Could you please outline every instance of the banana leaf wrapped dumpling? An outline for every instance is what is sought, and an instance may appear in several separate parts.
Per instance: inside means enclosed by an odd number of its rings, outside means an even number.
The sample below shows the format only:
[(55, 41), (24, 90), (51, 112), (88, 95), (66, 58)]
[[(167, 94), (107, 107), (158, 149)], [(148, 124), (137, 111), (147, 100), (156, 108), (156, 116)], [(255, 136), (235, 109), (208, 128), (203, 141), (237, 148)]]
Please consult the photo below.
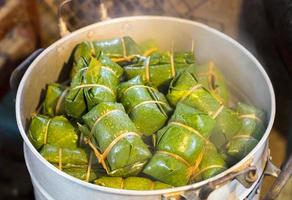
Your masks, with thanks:
[(243, 103), (238, 103), (237, 112), (238, 112), (241, 123), (241, 127), (239, 131), (237, 133), (228, 143), (226, 148), (227, 150), (227, 154), (231, 156), (237, 160), (240, 160), (246, 155), (256, 146), (260, 139), (263, 133), (264, 127), (264, 112), (252, 106), (247, 105)]
[(64, 103), (65, 97), (68, 91), (68, 89), (64, 86), (60, 84), (56, 83), (51, 83), (53, 84), (49, 84), (47, 88), (44, 103), (43, 101), (42, 113), (51, 117), (58, 115), (65, 114), (64, 107)]
[(77, 142), (78, 136), (76, 131), (68, 119), (63, 116), (56, 116), (52, 118), (42, 115), (38, 114), (33, 117), (28, 131), (28, 135), (30, 140), (36, 149), (40, 149), (43, 145), (48, 144), (52, 144), (59, 147), (75, 147), (77, 146)]
[(226, 170), (227, 168), (227, 166), (222, 156), (217, 151), (216, 147), (210, 142), (206, 144), (204, 148), (204, 152), (203, 157), (198, 169), (199, 169), (194, 175), (192, 178), (192, 182), (198, 182), (212, 177)]
[(126, 61), (130, 61), (138, 55), (139, 55), (143, 54), (139, 46), (131, 37), (127, 36), (123, 37), (106, 40), (92, 42), (93, 45), (96, 51), (100, 50), (101, 51), (107, 56), (111, 58), (114, 62), (116, 62), (120, 63)]
[(72, 54), (71, 58), (73, 62), (73, 65), (70, 74), (71, 79), (73, 78), (78, 71), (82, 68), (83, 68), (84, 63), (86, 65), (88, 65), (92, 57), (98, 58), (101, 52), (100, 51), (100, 50), (95, 49), (91, 41), (84, 41), (76, 46)]
[(77, 147), (71, 148), (57, 147), (57, 146), (46, 144), (40, 152), (43, 157), (48, 161), (59, 169), (75, 177), (88, 182), (93, 180), (102, 175), (102, 171), (93, 153)]
[(147, 136), (151, 135), (161, 128), (166, 122), (171, 111), (171, 107), (169, 106), (167, 101), (163, 94), (153, 88), (149, 86), (144, 85), (144, 83), (141, 77), (138, 76), (128, 81), (121, 83), (118, 90), (119, 97), (120, 101), (124, 106), (129, 116), (135, 124), (139, 131)]
[(88, 137), (87, 141), (90, 147), (94, 150), (95, 154), (104, 168), (110, 176), (120, 176), (124, 177), (137, 175), (150, 158), (151, 154), (148, 148), (141, 138), (136, 127), (125, 112), (124, 107), (118, 103), (104, 102), (97, 105), (86, 114), (82, 118), (87, 126), (80, 126), (80, 130)]
[(192, 66), (188, 69), (188, 71), (195, 75), (196, 78), (200, 84), (201, 84), (215, 97), (224, 104), (226, 105), (228, 104), (228, 100), (229, 94), (226, 81), (223, 75), (220, 71), (214, 64), (213, 62), (209, 62), (208, 64)]
[(175, 106), (179, 101), (189, 105), (203, 111), (207, 113), (214, 119), (216, 119), (216, 125), (212, 133), (210, 140), (215, 144), (218, 149), (221, 149), (239, 130), (241, 125), (236, 112), (227, 107), (215, 97), (205, 88), (196, 79), (194, 75), (186, 71), (175, 78), (171, 82), (167, 96), (167, 98), (171, 104)]
[(205, 145), (208, 141), (208, 138), (216, 122), (207, 114), (185, 104), (179, 103), (176, 108), (167, 126), (158, 131), (157, 136), (156, 152), (150, 161), (143, 170), (144, 173), (162, 182), (175, 186), (179, 186), (186, 185), (197, 170), (203, 155)]
[(173, 186), (160, 182), (156, 181), (153, 181), (149, 179), (141, 177), (130, 177), (126, 178), (118, 177), (101, 177), (94, 181), (95, 184), (107, 187), (115, 188), (119, 189), (134, 190), (153, 190), (170, 188)]
[(184, 52), (180, 53), (154, 53), (150, 56), (146, 57), (142, 57), (135, 63), (125, 66), (124, 68), (127, 78), (130, 79), (140, 75), (147, 84), (157, 88), (163, 90), (168, 87), (170, 80), (176, 75), (180, 73), (186, 69), (190, 66), (194, 64), (195, 60), (194, 56), (192, 52)]
[(81, 117), (85, 112), (89, 110), (96, 105), (101, 102), (112, 102), (116, 101), (116, 92), (119, 82), (119, 80), (123, 72), (122, 68), (117, 64), (113, 62), (106, 56), (101, 54), (98, 60), (92, 57), (90, 61), (89, 65), (82, 68), (77, 72), (73, 79), (68, 93), (65, 99), (65, 108), (66, 114), (72, 117), (77, 118)]

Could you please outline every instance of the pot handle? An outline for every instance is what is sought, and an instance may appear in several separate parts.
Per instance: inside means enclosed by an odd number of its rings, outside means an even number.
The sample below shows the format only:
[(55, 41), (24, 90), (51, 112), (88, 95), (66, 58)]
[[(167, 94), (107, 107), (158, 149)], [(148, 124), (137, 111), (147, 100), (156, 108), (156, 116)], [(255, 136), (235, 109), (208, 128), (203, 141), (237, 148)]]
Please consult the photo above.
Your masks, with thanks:
[[(58, 10), (58, 25), (60, 36), (63, 37), (69, 34), (70, 32), (67, 27), (67, 25), (65, 21), (62, 16), (62, 10), (64, 6), (72, 1), (73, 0), (65, 0), (59, 5)], [(107, 19), (109, 19), (107, 10), (102, 0), (95, 0), (96, 3), (99, 8), (100, 16), (100, 20), (103, 21)]]
[(15, 68), (10, 77), (10, 88), (16, 93), (18, 86), (25, 72), (30, 65), (39, 55), (39, 54), (45, 49), (41, 48), (35, 51), (28, 57), (19, 65)]
[[(292, 155), (291, 153), (288, 160), (286, 163), (283, 167), (282, 171), (278, 174), (278, 178), (276, 179), (271, 187), (263, 199), (264, 200), (269, 200), (276, 199), (288, 181), (291, 177), (292, 171)], [(275, 166), (269, 161), (268, 160), (267, 168), (265, 172), (265, 175), (269, 175), (273, 176), (278, 173), (275, 170)]]

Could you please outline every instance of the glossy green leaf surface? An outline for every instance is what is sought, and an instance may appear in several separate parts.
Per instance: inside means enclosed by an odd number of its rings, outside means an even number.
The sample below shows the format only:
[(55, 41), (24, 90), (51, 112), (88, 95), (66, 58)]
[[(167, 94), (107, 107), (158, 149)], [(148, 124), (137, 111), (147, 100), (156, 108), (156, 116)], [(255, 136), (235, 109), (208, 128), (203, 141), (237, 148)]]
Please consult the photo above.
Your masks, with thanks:
[(72, 80), (69, 91), (65, 99), (65, 108), (66, 114), (72, 117), (76, 118), (80, 118), (85, 112), (89, 110), (94, 106), (101, 102), (112, 102), (116, 101), (116, 92), (119, 82), (119, 80), (123, 72), (122, 68), (117, 64), (111, 61), (108, 57), (104, 55), (100, 55), (98, 59), (92, 57), (88, 66), (79, 70), (75, 75)]
[(188, 183), (190, 178), (193, 174), (199, 163), (205, 143), (207, 142), (209, 134), (210, 134), (215, 124), (214, 120), (210, 118), (207, 114), (185, 104), (179, 103), (167, 126), (162, 129), (157, 133), (158, 139), (157, 138), (156, 152), (143, 171), (146, 174), (156, 179), (171, 185), (178, 186), (184, 185)]
[(42, 112), (44, 114), (52, 117), (58, 115), (64, 114), (64, 99), (66, 87), (60, 84), (56, 83), (51, 83), (53, 84), (49, 84), (46, 91), (45, 99), (43, 103)]
[(134, 190), (153, 190), (170, 188), (173, 186), (166, 184), (156, 181), (153, 181), (149, 179), (141, 177), (130, 177), (126, 178), (116, 177), (102, 177), (94, 181), (95, 184), (107, 187), (115, 188), (119, 189)]
[(172, 110), (163, 94), (153, 88), (144, 85), (144, 82), (140, 76), (138, 76), (128, 81), (121, 83), (118, 90), (118, 94), (120, 102), (124, 105), (126, 111), (131, 119), (135, 124), (138, 130), (146, 136), (150, 136), (158, 130), (164, 125), (168, 118), (168, 116)]
[(207, 63), (209, 64), (190, 66), (187, 70), (192, 73), (196, 77), (197, 81), (201, 84), (212, 93), (213, 96), (215, 96), (226, 105), (228, 105), (228, 101), (229, 93), (226, 81), (223, 75), (217, 67), (211, 62)]
[(221, 154), (218, 153), (215, 147), (212, 143), (208, 143), (204, 148), (204, 154), (201, 162), (199, 166), (199, 170), (194, 174), (192, 182), (196, 182), (204, 180), (212, 177), (226, 170), (227, 168), (227, 166)]
[(28, 135), (30, 140), (35, 147), (36, 149), (40, 149), (44, 144), (52, 144), (59, 147), (76, 147), (76, 145), (78, 137), (76, 132), (70, 121), (63, 116), (56, 116), (52, 118), (42, 115), (38, 114), (32, 118), (32, 120), (28, 131)]
[[(173, 76), (180, 73), (190, 66), (194, 64), (195, 60), (194, 56), (192, 52), (174, 53), (173, 57), (172, 57), (170, 53), (167, 52), (163, 53), (154, 53), (149, 57), (142, 57), (135, 63), (128, 65), (124, 67), (125, 72), (128, 79), (134, 78), (136, 76), (140, 75), (146, 83), (154, 87), (164, 90), (168, 88), (169, 83)], [(149, 69), (147, 72), (147, 67)], [(172, 59), (173, 58), (173, 62)]]
[(89, 151), (81, 148), (63, 148), (52, 145), (46, 144), (40, 152), (43, 157), (56, 167), (65, 172), (73, 176), (82, 180), (91, 181), (103, 175), (101, 168), (98, 164), (96, 159), (93, 155), (90, 159)]
[(175, 106), (180, 101), (191, 106), (203, 111), (207, 113), (212, 117), (216, 119), (216, 125), (214, 129), (211, 137), (211, 141), (215, 144), (217, 148), (221, 148), (231, 137), (235, 135), (240, 128), (240, 120), (239, 120), (236, 112), (226, 106), (222, 105), (220, 101), (213, 96), (206, 88), (196, 80), (195, 76), (190, 73), (185, 71), (174, 79), (171, 83), (167, 96), (167, 98), (171, 104)]
[(238, 160), (240, 160), (252, 150), (256, 145), (259, 141), (264, 131), (264, 112), (252, 106), (244, 104), (245, 103), (238, 103), (237, 112), (238, 112), (241, 123), (241, 127), (240, 129), (235, 136), (231, 139), (227, 145), (227, 153)]
[[(138, 131), (134, 124), (125, 112), (124, 107), (118, 103), (104, 102), (99, 104), (92, 109), (86, 114), (82, 118), (87, 126), (91, 131), (93, 143), (96, 144), (96, 148), (102, 153), (109, 147), (116, 138), (123, 134), (131, 132), (132, 133), (138, 133)], [(122, 177), (138, 174), (142, 169), (145, 164), (151, 156), (151, 154), (148, 148), (142, 140), (140, 135), (136, 134), (128, 135), (121, 138), (115, 142), (107, 156), (106, 161), (108, 168), (108, 173), (113, 176), (124, 176)]]

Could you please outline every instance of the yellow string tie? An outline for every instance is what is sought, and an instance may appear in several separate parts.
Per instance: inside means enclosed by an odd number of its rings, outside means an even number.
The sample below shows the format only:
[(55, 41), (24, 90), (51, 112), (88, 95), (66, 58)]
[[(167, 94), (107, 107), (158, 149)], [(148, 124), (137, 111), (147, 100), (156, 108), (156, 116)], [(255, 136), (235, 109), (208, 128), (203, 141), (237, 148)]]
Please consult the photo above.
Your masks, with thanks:
[(211, 114), (212, 119), (216, 119), (217, 117), (222, 111), (224, 107), (224, 105), (221, 105), (218, 109), (213, 115), (211, 112), (210, 116)]
[(154, 100), (147, 100), (149, 101), (144, 101), (134, 106), (133, 108), (129, 109), (127, 113), (129, 114), (139, 107), (146, 104), (156, 104), (165, 105), (167, 106), (168, 104), (162, 101)]
[(170, 56), (171, 71), (172, 78), (173, 77), (175, 77), (176, 73), (175, 68), (174, 61), (173, 48), (172, 51), (169, 56)]
[(175, 125), (183, 128), (193, 133), (194, 133), (202, 139), (205, 141), (203, 142), (209, 142), (200, 132), (191, 127), (186, 125), (179, 122), (178, 122), (172, 121), (174, 122), (170, 122), (169, 125)]
[(91, 131), (88, 138), (91, 139), (92, 136), (95, 128), (98, 123), (104, 118), (109, 115), (113, 113), (119, 112), (123, 112), (123, 111), (116, 109), (114, 110), (112, 110), (105, 113), (98, 118), (96, 120), (94, 124), (91, 129)]
[(59, 148), (58, 152), (59, 160), (59, 167), (58, 165), (59, 170), (62, 170), (62, 148)]
[(125, 179), (124, 178), (120, 178), (123, 180), (121, 180), (121, 184), (120, 189), (124, 189), (124, 183)]
[(181, 97), (180, 100), (181, 101), (187, 98), (190, 94), (196, 90), (200, 89), (201, 87), (202, 89), (202, 85), (200, 84), (196, 84), (198, 85), (195, 85)]
[(219, 168), (226, 169), (226, 167), (219, 165), (211, 165), (207, 167), (203, 169), (202, 169), (191, 178), (194, 179), (206, 171), (213, 168)]
[(146, 82), (149, 82), (150, 80), (150, 57), (147, 57), (146, 61), (145, 62), (145, 74)]
[(125, 94), (131, 90), (131, 89), (138, 88), (143, 88), (156, 91), (158, 90), (149, 86), (143, 85), (134, 85), (129, 87), (123, 92), (123, 95), (127, 95)]
[(88, 182), (89, 182), (91, 169), (92, 161), (92, 150), (90, 153), (88, 166), (87, 170), (86, 177), (85, 181)]
[(108, 155), (114, 146), (116, 144), (122, 139), (126, 137), (131, 135), (140, 137), (141, 136), (137, 133), (133, 132), (125, 132), (114, 139), (105, 150), (102, 154), (98, 151), (96, 147), (89, 141), (88, 142), (89, 146), (93, 149), (95, 154), (98, 159), (99, 163), (101, 163), (101, 164), (106, 171), (108, 175), (109, 173), (108, 167), (105, 161)]
[(82, 88), (89, 88), (96, 87), (100, 87), (108, 91), (112, 94), (115, 95), (115, 92), (111, 89), (108, 87), (104, 85), (98, 84), (84, 84), (76, 86), (70, 89), (73, 90), (74, 90)]
[(241, 119), (246, 118), (255, 120), (260, 122), (262, 120), (260, 119), (253, 113), (252, 114), (248, 114), (240, 115), (239, 118)]
[(113, 74), (114, 76), (118, 78), (117, 74), (116, 73), (113, 69), (106, 66), (101, 66), (101, 68), (106, 70)]
[(62, 103), (65, 96), (69, 90), (69, 88), (66, 88), (61, 94), (57, 101), (55, 109), (55, 114), (58, 115), (60, 110), (61, 103)]
[(47, 144), (47, 140), (48, 132), (49, 125), (52, 119), (51, 120), (50, 118), (46, 124), (44, 136), (44, 144)]
[(158, 48), (154, 47), (155, 48), (151, 48), (144, 52), (144, 56), (146, 56), (146, 57), (152, 54), (153, 52), (158, 51)]
[(183, 163), (188, 167), (191, 167), (191, 164), (183, 158), (180, 156), (176, 154), (169, 152), (161, 150), (158, 150), (156, 153), (167, 155), (174, 158), (179, 161)]

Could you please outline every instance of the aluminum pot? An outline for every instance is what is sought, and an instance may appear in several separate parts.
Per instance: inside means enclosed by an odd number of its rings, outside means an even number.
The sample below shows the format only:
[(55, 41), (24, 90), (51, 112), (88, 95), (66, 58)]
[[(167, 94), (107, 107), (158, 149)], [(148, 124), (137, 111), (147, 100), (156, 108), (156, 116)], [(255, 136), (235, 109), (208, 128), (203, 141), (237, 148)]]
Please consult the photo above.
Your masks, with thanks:
[[(24, 141), (24, 151), (26, 163), (31, 176), (37, 199), (68, 199), (73, 200), (85, 199), (89, 200), (94, 199), (173, 199), (181, 197), (188, 199), (236, 199), (253, 198), (260, 188), (260, 184), (265, 169), (274, 169), (271, 173), (278, 174), (269, 161), (268, 138), (273, 124), (275, 113), (275, 98), (272, 85), (266, 73), (260, 63), (245, 48), (229, 37), (222, 33), (205, 25), (192, 21), (168, 17), (144, 16), (130, 17), (119, 18), (97, 23), (83, 28), (69, 34), (56, 42), (42, 52), (41, 50), (32, 55), (14, 74), (12, 81), (20, 77), (16, 75), (26, 68), (26, 64), (34, 60), (30, 65), (22, 78), (18, 88), (16, 100), (16, 116), (19, 129)], [(47, 84), (59, 80), (63, 65), (68, 59), (73, 48), (79, 43), (85, 40), (99, 40), (125, 36), (129, 35), (137, 41), (148, 39), (155, 39), (160, 45), (162, 49), (169, 49), (173, 43), (176, 50), (191, 48), (193, 40), (196, 54), (196, 58), (199, 63), (204, 63), (210, 60), (214, 61), (227, 78), (229, 84), (238, 95), (246, 98), (254, 105), (266, 111), (268, 123), (263, 137), (254, 149), (242, 160), (227, 170), (216, 176), (198, 183), (175, 188), (151, 191), (140, 191), (122, 190), (103, 187), (85, 182), (70, 176), (54, 167), (42, 157), (30, 142), (27, 136), (27, 131), (31, 115), (38, 107), (41, 94)]]

